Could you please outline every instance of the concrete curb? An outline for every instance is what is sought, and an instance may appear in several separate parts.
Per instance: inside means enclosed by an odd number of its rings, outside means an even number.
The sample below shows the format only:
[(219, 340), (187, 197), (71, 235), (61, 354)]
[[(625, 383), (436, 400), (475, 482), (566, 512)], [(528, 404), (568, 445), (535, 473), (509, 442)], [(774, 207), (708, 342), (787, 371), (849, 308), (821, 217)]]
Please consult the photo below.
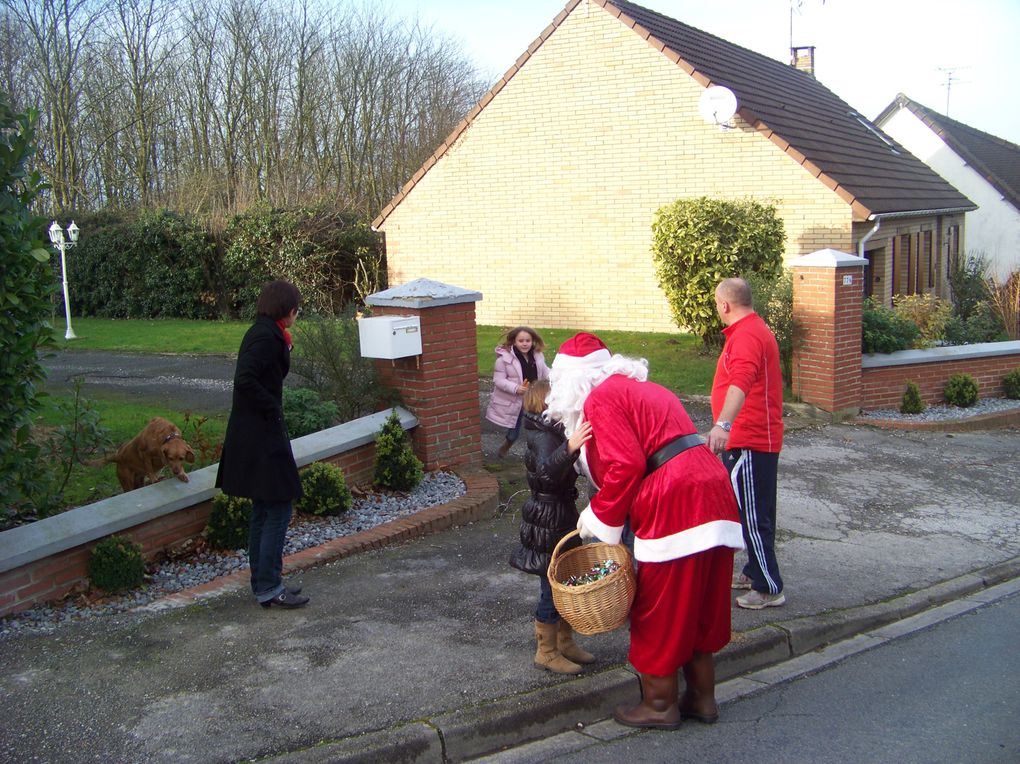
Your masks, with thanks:
[[(315, 747), (263, 759), (284, 764), (315, 764), (328, 761), (375, 762), (459, 761), (492, 754), (509, 747), (591, 725), (610, 716), (615, 705), (637, 700), (636, 676), (629, 668), (616, 666), (527, 693), (486, 700), (464, 708), (366, 734), (321, 743)], [(718, 683), (812, 653), (827, 645), (870, 632), (1020, 576), (1020, 556), (884, 602), (824, 614), (792, 619), (733, 634), (733, 641), (717, 656), (716, 670)]]

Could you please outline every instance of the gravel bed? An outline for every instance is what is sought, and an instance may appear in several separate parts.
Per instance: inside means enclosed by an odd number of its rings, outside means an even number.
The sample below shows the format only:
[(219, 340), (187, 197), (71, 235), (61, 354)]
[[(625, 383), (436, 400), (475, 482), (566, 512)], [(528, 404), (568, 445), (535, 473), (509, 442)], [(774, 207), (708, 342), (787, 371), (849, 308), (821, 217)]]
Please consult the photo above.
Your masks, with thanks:
[[(79, 598), (52, 605), (40, 605), (0, 620), (0, 638), (15, 634), (36, 633), (50, 633), (63, 624), (125, 611), (140, 607), (173, 593), (208, 582), (218, 577), (248, 568), (246, 550), (231, 552), (203, 553), (189, 560), (163, 563), (152, 574), (145, 587), (92, 604), (85, 603)], [(466, 492), (465, 484), (453, 473), (437, 472), (426, 474), (418, 487), (408, 494), (377, 494), (355, 499), (351, 509), (342, 516), (316, 519), (292, 524), (287, 533), (284, 556), (348, 535), (372, 528), (384, 523), (460, 497)]]
[(890, 420), (928, 422), (963, 420), (981, 415), (1006, 411), (1020, 408), (1020, 400), (1001, 398), (980, 399), (973, 407), (961, 408), (949, 405), (939, 405), (929, 406), (921, 414), (901, 414), (898, 409), (886, 409), (864, 410), (856, 417), (857, 421), (878, 420)]

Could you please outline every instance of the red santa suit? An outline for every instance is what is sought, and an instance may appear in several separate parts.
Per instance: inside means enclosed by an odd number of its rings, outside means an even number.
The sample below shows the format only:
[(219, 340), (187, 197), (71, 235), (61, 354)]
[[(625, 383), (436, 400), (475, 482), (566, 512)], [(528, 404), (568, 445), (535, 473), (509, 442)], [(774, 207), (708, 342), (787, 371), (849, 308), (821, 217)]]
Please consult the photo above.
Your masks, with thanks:
[(647, 460), (655, 451), (676, 438), (697, 432), (678, 397), (661, 386), (614, 373), (595, 387), (583, 405), (584, 418), (592, 423), (593, 436), (583, 449), (584, 465), (597, 490), (579, 521), (604, 542), (619, 543), (626, 518), (635, 534), (634, 555), (639, 562), (637, 594), (630, 616), (631, 630), (630, 662), (642, 674), (668, 675), (689, 661), (694, 651), (717, 653), (730, 639), (730, 587), (734, 551), (744, 547), (737, 505), (727, 471), (705, 444), (686, 449), (646, 477)]

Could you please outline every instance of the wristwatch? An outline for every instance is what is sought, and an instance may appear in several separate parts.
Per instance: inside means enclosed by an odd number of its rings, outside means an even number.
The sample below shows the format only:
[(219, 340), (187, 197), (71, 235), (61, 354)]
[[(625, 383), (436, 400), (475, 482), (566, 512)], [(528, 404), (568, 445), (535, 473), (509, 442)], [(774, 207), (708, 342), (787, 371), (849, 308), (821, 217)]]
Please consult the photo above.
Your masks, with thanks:
[(728, 433), (731, 431), (732, 423), (724, 420), (720, 420), (715, 422), (715, 426), (720, 428), (724, 431)]

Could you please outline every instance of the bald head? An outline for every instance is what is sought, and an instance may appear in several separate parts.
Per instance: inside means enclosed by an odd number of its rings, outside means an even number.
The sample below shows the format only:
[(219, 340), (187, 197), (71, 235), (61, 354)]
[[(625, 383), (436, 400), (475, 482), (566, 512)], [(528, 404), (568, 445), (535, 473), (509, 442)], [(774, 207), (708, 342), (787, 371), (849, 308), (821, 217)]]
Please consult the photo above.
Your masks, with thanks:
[(716, 289), (715, 296), (717, 311), (724, 325), (728, 326), (753, 312), (752, 296), (750, 287), (744, 279), (738, 278), (728, 278), (721, 281)]

